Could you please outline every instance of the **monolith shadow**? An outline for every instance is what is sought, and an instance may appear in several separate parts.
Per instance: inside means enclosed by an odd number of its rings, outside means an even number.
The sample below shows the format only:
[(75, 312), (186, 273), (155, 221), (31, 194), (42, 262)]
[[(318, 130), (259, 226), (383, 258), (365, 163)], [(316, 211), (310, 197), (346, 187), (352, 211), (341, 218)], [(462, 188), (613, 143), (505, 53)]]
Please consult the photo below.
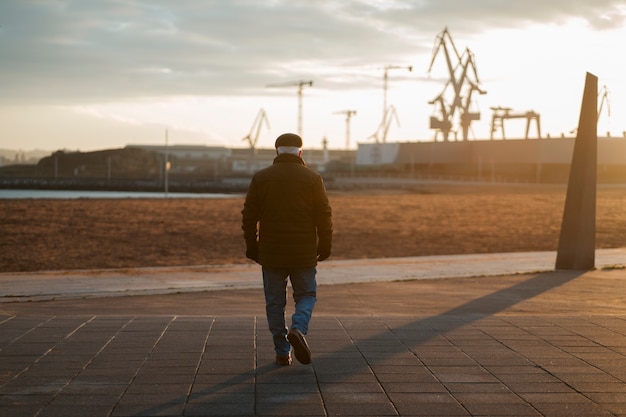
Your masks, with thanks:
[(595, 75), (587, 73), (579, 121), (572, 159), (556, 260), (556, 270), (594, 270), (595, 262), (596, 188), (597, 178), (597, 88), (598, 80)]

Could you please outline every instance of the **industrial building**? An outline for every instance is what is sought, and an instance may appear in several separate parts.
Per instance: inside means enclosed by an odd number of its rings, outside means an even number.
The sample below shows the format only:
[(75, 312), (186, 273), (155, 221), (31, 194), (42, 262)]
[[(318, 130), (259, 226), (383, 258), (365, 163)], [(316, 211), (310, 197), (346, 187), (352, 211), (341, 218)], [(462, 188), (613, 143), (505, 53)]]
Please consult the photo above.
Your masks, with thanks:
[[(536, 183), (551, 182), (564, 182), (568, 174), (573, 152), (575, 138), (556, 138), (552, 139), (504, 140), (483, 140), (448, 142), (365, 143), (360, 143), (356, 155), (355, 165), (361, 169), (369, 168), (371, 170), (397, 172), (415, 176), (478, 179), (489, 181), (520, 181)], [(626, 182), (626, 138), (598, 137), (598, 181), (603, 182)]]

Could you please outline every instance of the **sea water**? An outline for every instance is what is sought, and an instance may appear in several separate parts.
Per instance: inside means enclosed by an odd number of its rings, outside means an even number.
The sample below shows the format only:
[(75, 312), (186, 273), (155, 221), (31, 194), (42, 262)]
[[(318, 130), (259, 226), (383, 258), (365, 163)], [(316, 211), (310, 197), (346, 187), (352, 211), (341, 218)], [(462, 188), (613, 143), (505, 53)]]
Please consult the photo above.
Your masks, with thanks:
[(91, 191), (69, 190), (30, 190), (8, 189), (0, 189), (0, 199), (98, 199), (127, 199), (131, 198), (148, 199), (162, 199), (167, 198), (171, 199), (190, 198), (207, 198), (211, 199), (230, 198), (236, 198), (241, 196), (241, 194), (211, 193), (201, 193), (147, 192), (117, 191)]

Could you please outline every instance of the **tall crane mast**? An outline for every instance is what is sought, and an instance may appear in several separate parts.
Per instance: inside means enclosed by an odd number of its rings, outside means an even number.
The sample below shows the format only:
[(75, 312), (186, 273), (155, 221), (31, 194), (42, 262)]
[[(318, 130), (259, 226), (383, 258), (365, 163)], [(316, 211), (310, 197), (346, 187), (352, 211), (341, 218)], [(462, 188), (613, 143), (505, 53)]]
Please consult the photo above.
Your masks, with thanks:
[(407, 69), (410, 73), (412, 70), (412, 66), (387, 65), (382, 69), (384, 70), (383, 81), (383, 106), (382, 110), (383, 120), (387, 111), (387, 101), (388, 81), (388, 71), (392, 69)]
[(336, 114), (345, 114), (346, 118), (346, 149), (349, 149), (350, 141), (350, 120), (352, 116), (356, 115), (357, 111), (355, 110), (344, 110), (340, 111), (337, 111), (333, 113)]
[(298, 135), (302, 137), (302, 99), (303, 95), (302, 92), (304, 87), (308, 86), (312, 87), (314, 81), (297, 81), (295, 82), (282, 83), (272, 84), (268, 84), (267, 87), (278, 87), (297, 86), (298, 88), (297, 92), (298, 98), (298, 132), (297, 130)]

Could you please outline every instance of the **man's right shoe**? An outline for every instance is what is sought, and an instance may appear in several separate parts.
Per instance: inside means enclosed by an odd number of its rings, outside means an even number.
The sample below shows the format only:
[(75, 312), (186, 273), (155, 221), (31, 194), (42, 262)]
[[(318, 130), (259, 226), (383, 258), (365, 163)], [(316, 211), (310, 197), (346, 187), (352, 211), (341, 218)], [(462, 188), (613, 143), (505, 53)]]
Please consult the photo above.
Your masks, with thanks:
[(300, 363), (305, 364), (311, 364), (311, 352), (304, 336), (301, 331), (295, 328), (292, 328), (287, 335), (287, 339), (294, 349), (294, 354), (296, 358)]

